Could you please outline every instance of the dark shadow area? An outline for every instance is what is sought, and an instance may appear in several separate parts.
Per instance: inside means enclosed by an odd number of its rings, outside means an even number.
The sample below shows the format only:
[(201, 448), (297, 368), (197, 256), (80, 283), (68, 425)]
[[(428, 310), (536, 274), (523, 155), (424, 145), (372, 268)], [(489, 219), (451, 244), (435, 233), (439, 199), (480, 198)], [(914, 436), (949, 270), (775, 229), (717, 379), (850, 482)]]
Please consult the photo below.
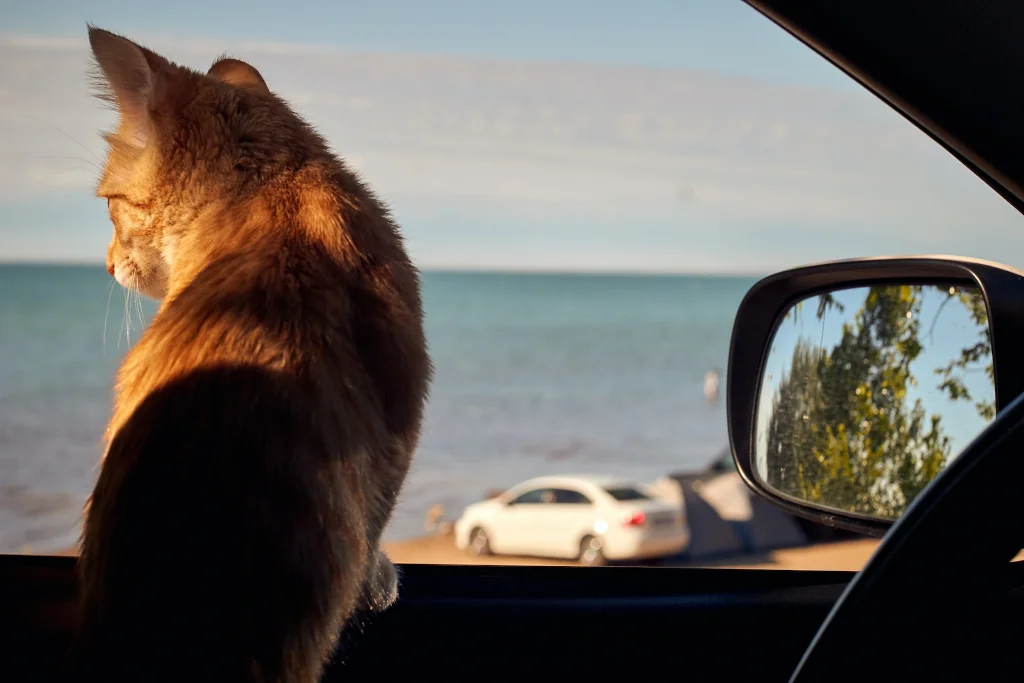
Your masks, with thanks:
[[(865, 537), (855, 533), (836, 529), (792, 515), (756, 495), (740, 479), (729, 450), (724, 448), (704, 470), (673, 473), (664, 478), (679, 489), (672, 496), (680, 495), (691, 533), (691, 542), (688, 550), (681, 555), (662, 559), (659, 564), (697, 563), (706, 564), (727, 561), (731, 564), (761, 564), (771, 562), (770, 551), (788, 548), (803, 547), (820, 543)], [(729, 486), (729, 495), (737, 498), (734, 502), (749, 508), (749, 516), (742, 520), (728, 519), (703, 493), (710, 483)]]
[(692, 535), (688, 551), (684, 555), (685, 559), (692, 561), (704, 561), (718, 557), (733, 556), (748, 552), (745, 530), (741, 526), (723, 519), (712, 505), (700, 496), (695, 485), (699, 480), (681, 480), (671, 476), (681, 488), (684, 512)]
[[(328, 641), (332, 636), (324, 605), (341, 597), (333, 592), (350, 559), (329, 552), (337, 536), (354, 532), (316, 522), (341, 519), (345, 511), (345, 482), (360, 444), (339, 451), (333, 427), (311, 428), (321, 417), (310, 400), (310, 381), (300, 374), (223, 364), (189, 372), (149, 393), (114, 437), (96, 485), (80, 563), (88, 569), (91, 601), (80, 615), (87, 638), (77, 642), (69, 668), (79, 680), (131, 681), (143, 670), (151, 682), (193, 680), (198, 666), (207, 668), (200, 680), (244, 680), (253, 660), (272, 673), (280, 669), (280, 647), (299, 629)], [(168, 659), (160, 654), (168, 651), (182, 653)]]

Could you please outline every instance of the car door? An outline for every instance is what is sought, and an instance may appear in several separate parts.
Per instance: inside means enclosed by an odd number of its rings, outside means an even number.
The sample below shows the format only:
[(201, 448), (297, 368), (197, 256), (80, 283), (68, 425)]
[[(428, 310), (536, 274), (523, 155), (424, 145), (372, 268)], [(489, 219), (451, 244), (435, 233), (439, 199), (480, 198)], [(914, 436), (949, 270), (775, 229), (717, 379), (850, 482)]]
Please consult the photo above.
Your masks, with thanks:
[(495, 552), (509, 554), (535, 554), (541, 545), (538, 541), (543, 515), (540, 511), (544, 506), (544, 500), (552, 496), (548, 489), (539, 487), (524, 492), (515, 497), (504, 506), (495, 517), (495, 523), (492, 531), (491, 546)]
[(554, 557), (575, 558), (579, 553), (579, 546), (581, 538), (592, 530), (594, 522), (594, 504), (585, 494), (578, 490), (567, 487), (553, 489), (554, 503), (546, 506), (543, 512), (545, 516), (543, 528), (542, 542), (546, 553)]

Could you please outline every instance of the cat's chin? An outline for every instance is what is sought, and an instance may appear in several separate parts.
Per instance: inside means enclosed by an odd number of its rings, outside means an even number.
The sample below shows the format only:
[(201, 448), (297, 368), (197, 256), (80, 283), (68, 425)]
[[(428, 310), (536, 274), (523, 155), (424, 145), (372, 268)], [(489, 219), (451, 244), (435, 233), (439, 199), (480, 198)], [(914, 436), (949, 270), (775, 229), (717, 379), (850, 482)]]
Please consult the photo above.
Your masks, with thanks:
[(132, 258), (126, 258), (119, 262), (114, 270), (114, 279), (125, 290), (137, 292), (151, 299), (159, 301), (166, 296), (167, 280), (161, 269), (151, 269), (145, 270), (139, 267), (138, 262)]
[(136, 289), (143, 295), (152, 300), (159, 301), (163, 299), (166, 295), (166, 281), (161, 278), (144, 279), (140, 278), (136, 282)]
[(156, 288), (152, 289), (146, 288), (140, 288), (140, 293), (148, 298), (158, 302), (165, 298), (166, 292), (164, 288)]

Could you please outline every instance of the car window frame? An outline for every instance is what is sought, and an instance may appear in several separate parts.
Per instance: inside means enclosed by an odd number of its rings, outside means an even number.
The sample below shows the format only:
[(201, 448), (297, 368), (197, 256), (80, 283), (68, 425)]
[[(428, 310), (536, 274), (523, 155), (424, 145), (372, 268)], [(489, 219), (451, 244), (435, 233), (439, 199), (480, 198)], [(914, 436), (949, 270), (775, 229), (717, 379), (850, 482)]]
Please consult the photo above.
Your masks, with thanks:
[[(593, 506), (596, 502), (579, 489), (569, 486), (554, 486), (550, 488), (555, 494), (555, 505), (566, 505)], [(583, 501), (569, 502), (558, 500), (559, 492), (563, 492), (578, 495)]]
[[(509, 501), (508, 505), (512, 506), (521, 505), (541, 505), (546, 504), (540, 498), (543, 492), (550, 489), (547, 487), (541, 486), (539, 487), (534, 487), (517, 494)], [(539, 499), (535, 501), (522, 501), (521, 499), (531, 494), (535, 494), (536, 493)]]
[[(617, 503), (643, 502), (656, 500), (654, 496), (643, 490), (640, 486), (627, 484), (618, 484), (609, 486), (601, 487), (602, 492)], [(610, 492), (611, 491), (626, 489), (631, 490), (641, 497), (620, 499)]]

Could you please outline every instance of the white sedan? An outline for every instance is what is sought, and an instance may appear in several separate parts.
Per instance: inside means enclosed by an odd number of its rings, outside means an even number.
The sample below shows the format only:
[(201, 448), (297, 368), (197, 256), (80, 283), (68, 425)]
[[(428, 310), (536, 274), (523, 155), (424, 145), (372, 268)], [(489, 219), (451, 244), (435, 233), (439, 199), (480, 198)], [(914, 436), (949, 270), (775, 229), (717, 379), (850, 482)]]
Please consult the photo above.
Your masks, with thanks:
[(586, 565), (601, 565), (608, 561), (634, 560), (669, 556), (682, 552), (689, 546), (690, 532), (682, 505), (658, 499), (637, 483), (601, 476), (546, 476), (528, 480), (491, 499), (469, 505), (455, 524), (455, 541), (458, 548), (478, 555), (499, 554), (574, 559)]

